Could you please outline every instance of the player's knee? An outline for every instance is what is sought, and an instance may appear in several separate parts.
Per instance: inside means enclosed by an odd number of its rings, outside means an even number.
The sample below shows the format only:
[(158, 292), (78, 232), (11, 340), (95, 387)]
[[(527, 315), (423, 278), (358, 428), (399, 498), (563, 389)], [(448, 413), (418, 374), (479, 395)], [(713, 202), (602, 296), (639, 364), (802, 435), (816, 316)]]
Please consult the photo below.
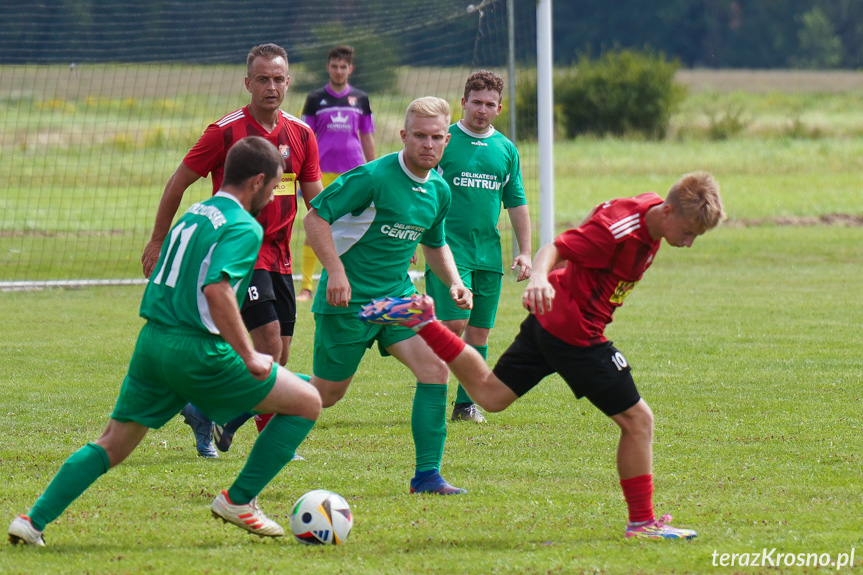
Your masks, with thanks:
[(320, 415), (323, 405), (321, 396), (315, 388), (309, 386), (310, 389), (303, 398), (300, 416), (312, 421), (316, 421)]
[(646, 402), (640, 400), (637, 404), (615, 417), (614, 418), (624, 433), (646, 439), (652, 439), (654, 426), (654, 419), (653, 414)]
[[(252, 329), (250, 333), (255, 350), (261, 353), (270, 355), (278, 362), (284, 366), (287, 360), (288, 348), (283, 345), (283, 339), (279, 332), (279, 322), (271, 322), (271, 323)], [(281, 361), (284, 353), (285, 361)]]
[(344, 393), (326, 392), (328, 393), (322, 393), (321, 396), (322, 407), (327, 408), (331, 407), (337, 403), (344, 395)]
[(445, 383), (448, 381), (450, 372), (448, 366), (441, 360), (429, 363), (422, 366), (422, 369), (416, 374), (418, 381), (426, 383)]
[(470, 388), (468, 392), (473, 400), (486, 411), (494, 413), (503, 411), (511, 405), (519, 397), (490, 372), (481, 385)]
[(461, 337), (466, 328), (468, 320), (466, 319), (457, 319), (455, 320), (443, 320), (442, 322), (445, 327), (457, 335)]
[(312, 376), (310, 383), (316, 390), (319, 396), (323, 408), (333, 407), (346, 393), (350, 379), (345, 382), (338, 382), (323, 380), (317, 377)]
[(478, 396), (482, 399), (476, 399), (473, 394), (470, 397), (486, 411), (493, 413), (495, 413), (503, 411), (512, 404), (512, 400), (508, 398), (502, 397), (496, 395), (484, 396)]

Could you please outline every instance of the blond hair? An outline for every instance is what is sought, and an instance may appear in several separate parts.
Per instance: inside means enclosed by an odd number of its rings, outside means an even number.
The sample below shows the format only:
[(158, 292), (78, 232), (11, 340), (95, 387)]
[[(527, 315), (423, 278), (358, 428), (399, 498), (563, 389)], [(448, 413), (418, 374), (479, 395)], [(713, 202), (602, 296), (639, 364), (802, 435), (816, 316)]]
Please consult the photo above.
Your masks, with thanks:
[(418, 98), (412, 101), (407, 108), (405, 118), (405, 127), (407, 130), (408, 121), (411, 116), (436, 118), (434, 117), (445, 117), (447, 126), (450, 124), (451, 117), (451, 113), (449, 105), (446, 101), (440, 98), (432, 96)]
[(711, 174), (703, 171), (696, 171), (683, 176), (671, 187), (665, 200), (677, 210), (680, 216), (698, 223), (706, 231), (714, 228), (725, 218), (725, 214), (718, 184)]

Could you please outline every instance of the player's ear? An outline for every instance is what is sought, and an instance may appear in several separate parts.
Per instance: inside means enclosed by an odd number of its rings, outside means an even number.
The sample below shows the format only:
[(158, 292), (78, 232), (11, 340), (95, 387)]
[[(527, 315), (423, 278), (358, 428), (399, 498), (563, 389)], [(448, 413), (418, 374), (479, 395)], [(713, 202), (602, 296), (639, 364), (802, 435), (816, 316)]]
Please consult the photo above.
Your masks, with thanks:
[(265, 173), (260, 173), (255, 175), (250, 178), (251, 184), (253, 190), (259, 190), (265, 184), (267, 179)]

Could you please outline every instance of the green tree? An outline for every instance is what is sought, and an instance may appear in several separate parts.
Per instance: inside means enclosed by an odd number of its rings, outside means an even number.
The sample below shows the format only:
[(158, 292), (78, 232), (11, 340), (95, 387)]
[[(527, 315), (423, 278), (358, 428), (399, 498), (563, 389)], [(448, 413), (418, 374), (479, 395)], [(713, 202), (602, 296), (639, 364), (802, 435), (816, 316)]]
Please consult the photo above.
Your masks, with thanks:
[(836, 35), (833, 25), (828, 17), (821, 9), (816, 6), (799, 18), (800, 28), (798, 32), (799, 46), (799, 52), (789, 57), (788, 61), (791, 66), (797, 68), (824, 69), (837, 68), (842, 58), (842, 40)]

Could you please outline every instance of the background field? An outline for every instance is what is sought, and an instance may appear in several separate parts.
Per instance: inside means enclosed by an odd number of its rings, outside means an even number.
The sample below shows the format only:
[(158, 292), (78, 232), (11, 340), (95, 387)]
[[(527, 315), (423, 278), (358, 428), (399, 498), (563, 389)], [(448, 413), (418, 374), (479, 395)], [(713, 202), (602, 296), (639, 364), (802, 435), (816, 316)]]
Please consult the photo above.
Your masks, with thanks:
[[(149, 236), (158, 199), (169, 176), (209, 122), (249, 102), (236, 67), (173, 65), (82, 65), (75, 75), (63, 66), (0, 66), (0, 183), (0, 280), (113, 279), (141, 278), (139, 256)], [(557, 143), (557, 219), (562, 229), (615, 189), (626, 195), (648, 185), (662, 191), (675, 176), (699, 166), (714, 171), (726, 183), (733, 217), (807, 216), (850, 211), (843, 199), (854, 189), (863, 155), (863, 92), (860, 73), (681, 71), (678, 81), (688, 86), (691, 93), (672, 120), (671, 139), (660, 145), (641, 141), (582, 140)], [(372, 95), (379, 153), (397, 150), (404, 107), (415, 96), (432, 93), (443, 95), (457, 108), (466, 69), (426, 68), (400, 71), (395, 92)], [(538, 222), (537, 145), (520, 141), (532, 218)], [(285, 109), (299, 116), (311, 75), (298, 66), (292, 68), (292, 82)], [(187, 192), (182, 209), (212, 193), (209, 180), (201, 180)], [(765, 187), (794, 196), (797, 201), (768, 204), (759, 201)], [(717, 133), (731, 136), (721, 142), (710, 138)], [(295, 247), (302, 243), (302, 229), (295, 235)], [(507, 253), (511, 236), (504, 232)]]
[[(46, 549), (0, 547), (0, 573), (232, 573), (245, 572), (380, 573), (837, 573), (836, 567), (714, 567), (712, 553), (753, 553), (776, 548), (778, 553), (857, 553), (852, 573), (863, 569), (860, 391), (863, 311), (855, 288), (863, 279), (863, 232), (859, 177), (863, 140), (851, 126), (863, 123), (857, 86), (845, 92), (804, 94), (791, 87), (780, 97), (778, 87), (768, 92), (694, 92), (683, 108), (698, 111), (698, 97), (709, 103), (736, 96), (753, 111), (751, 128), (729, 140), (714, 142), (690, 132), (663, 143), (587, 139), (558, 145), (556, 155), (557, 220), (562, 227), (580, 219), (589, 207), (609, 197), (664, 190), (684, 171), (709, 168), (720, 181), (731, 222), (682, 251), (663, 246), (652, 268), (618, 313), (608, 333), (632, 364), (639, 388), (656, 413), (656, 510), (674, 514), (676, 523), (700, 531), (694, 542), (632, 543), (622, 538), (626, 510), (614, 472), (615, 427), (586, 401), (575, 401), (561, 380), (552, 377), (504, 413), (489, 415), (490, 425), (450, 425), (444, 476), (470, 491), (466, 498), (410, 497), (406, 492), (414, 461), (409, 425), (412, 379), (396, 361), (368, 354), (346, 399), (324, 413), (301, 451), (308, 461), (290, 464), (261, 496), (262, 509), (284, 523), (296, 496), (320, 486), (345, 494), (356, 513), (355, 530), (344, 548), (307, 548), (289, 541), (258, 541), (209, 518), (208, 504), (239, 470), (256, 434), (252, 427), (240, 431), (232, 452), (214, 461), (197, 459), (190, 431), (178, 418), (149, 436), (124, 465), (105, 476), (46, 531)], [(0, 518), (26, 511), (68, 454), (99, 434), (111, 409), (141, 322), (137, 315), (141, 286), (0, 293), (0, 477)], [(148, 227), (160, 188), (188, 144), (179, 134), (201, 130), (191, 120), (160, 145), (135, 144), (127, 152), (152, 158), (153, 167), (132, 175), (142, 180), (137, 227)], [(521, 288), (507, 275), (498, 324), (491, 337), (490, 362), (506, 348), (524, 314), (517, 305)], [(793, 138), (760, 123), (768, 110), (778, 120), (805, 103), (804, 124), (825, 117), (820, 134)], [(313, 326), (308, 304), (301, 304), (290, 368), (309, 371)], [(125, 256), (134, 272), (140, 246), (130, 246)], [(3, 161), (2, 178), (22, 177)], [(17, 196), (3, 192), (7, 213)], [(766, 101), (792, 102), (786, 109)], [(714, 85), (730, 82), (720, 74)]]

